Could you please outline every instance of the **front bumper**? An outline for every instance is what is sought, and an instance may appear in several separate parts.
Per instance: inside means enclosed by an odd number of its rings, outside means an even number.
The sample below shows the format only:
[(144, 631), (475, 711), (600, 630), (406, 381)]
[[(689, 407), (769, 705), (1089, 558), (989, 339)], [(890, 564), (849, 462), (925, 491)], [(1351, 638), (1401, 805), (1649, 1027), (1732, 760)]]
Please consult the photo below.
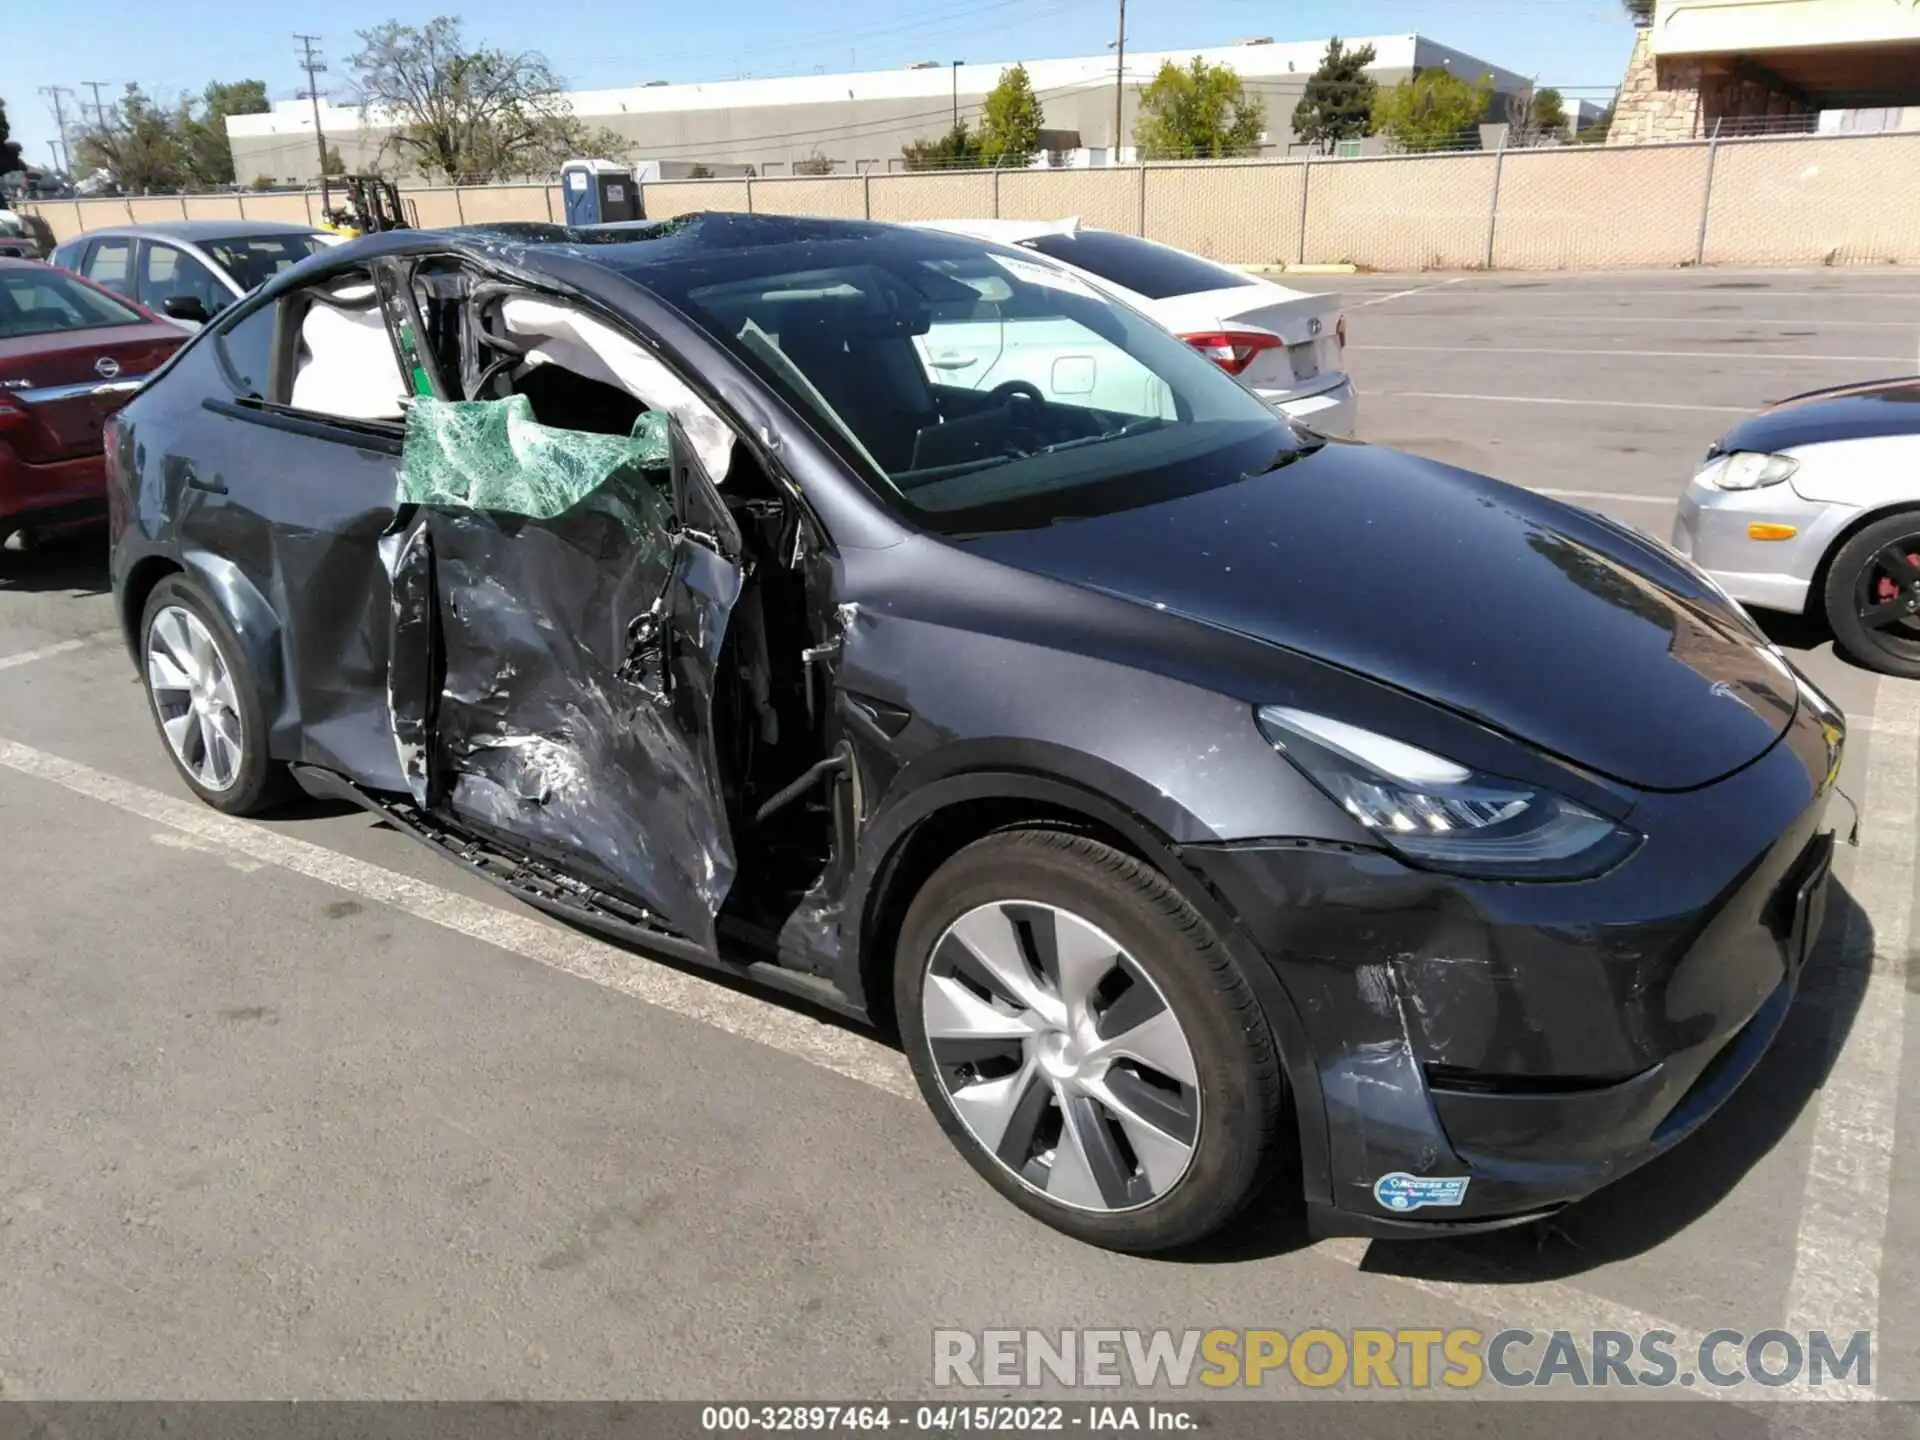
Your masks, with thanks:
[[(1643, 795), (1628, 821), (1648, 838), (1630, 859), (1599, 879), (1571, 884), (1494, 884), (1415, 871), (1382, 852), (1287, 842), (1192, 847), (1185, 853), (1271, 963), (1302, 1017), (1324, 1111), (1329, 1177), (1314, 1218), (1322, 1231), (1408, 1235), (1513, 1224), (1582, 1198), (1680, 1141), (1720, 1106), (1758, 1062), (1781, 1025), (1823, 915), (1832, 838), (1822, 822), (1842, 739), (1837, 719), (1824, 721), (1804, 702), (1784, 737), (1743, 771), (1693, 793)], [(1467, 1181), (1409, 1206), (1406, 1186), (1388, 1176)]]
[[(1801, 498), (1789, 481), (1745, 491), (1728, 491), (1696, 477), (1680, 497), (1671, 541), (1673, 548), (1691, 559), (1741, 603), (1786, 613), (1802, 613), (1807, 606), (1809, 587), (1822, 559), (1849, 521), (1860, 512), (1857, 507)], [(1791, 526), (1796, 534), (1785, 540), (1752, 539), (1750, 525)]]
[(1357, 424), (1357, 398), (1350, 377), (1341, 373), (1322, 388), (1306, 395), (1295, 391), (1267, 391), (1256, 388), (1254, 393), (1287, 418), (1319, 433), (1338, 438), (1352, 438)]

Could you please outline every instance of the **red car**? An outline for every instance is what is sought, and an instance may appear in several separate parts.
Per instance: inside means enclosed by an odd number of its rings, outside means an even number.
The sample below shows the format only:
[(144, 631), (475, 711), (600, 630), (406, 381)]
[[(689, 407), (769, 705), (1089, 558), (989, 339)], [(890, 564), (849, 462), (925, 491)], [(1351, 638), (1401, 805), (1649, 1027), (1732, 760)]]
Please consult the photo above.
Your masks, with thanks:
[(190, 336), (137, 304), (75, 275), (38, 261), (0, 258), (0, 543), (22, 529), (61, 524), (105, 513), (102, 423)]

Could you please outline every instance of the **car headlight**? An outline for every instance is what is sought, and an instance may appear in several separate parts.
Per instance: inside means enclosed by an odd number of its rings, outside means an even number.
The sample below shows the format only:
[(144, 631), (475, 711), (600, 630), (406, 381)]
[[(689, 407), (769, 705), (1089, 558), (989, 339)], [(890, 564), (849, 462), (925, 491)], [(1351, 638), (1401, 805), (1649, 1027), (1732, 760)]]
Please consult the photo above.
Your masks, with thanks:
[(1484, 878), (1558, 880), (1589, 878), (1619, 863), (1639, 844), (1640, 836), (1558, 794), (1506, 778), (1479, 773), (1446, 758), (1347, 723), (1297, 709), (1266, 705), (1255, 712), (1262, 734), (1386, 848), (1423, 867)]
[(1789, 478), (1798, 468), (1797, 460), (1785, 455), (1737, 451), (1710, 458), (1697, 477), (1727, 491), (1745, 491), (1778, 484)]

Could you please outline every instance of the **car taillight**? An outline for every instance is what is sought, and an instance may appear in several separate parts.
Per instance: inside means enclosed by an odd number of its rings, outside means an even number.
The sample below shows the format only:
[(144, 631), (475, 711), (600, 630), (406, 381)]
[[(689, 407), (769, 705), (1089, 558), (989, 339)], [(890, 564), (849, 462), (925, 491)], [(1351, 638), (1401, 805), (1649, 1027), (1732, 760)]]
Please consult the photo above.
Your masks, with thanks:
[(1340, 348), (1343, 352), (1347, 344), (1346, 332), (1346, 325), (1344, 312), (1337, 317), (1335, 333), (1336, 339)]
[(1278, 335), (1262, 332), (1224, 331), (1187, 334), (1180, 337), (1191, 347), (1214, 362), (1229, 374), (1237, 376), (1243, 373), (1257, 356), (1264, 351), (1284, 346), (1284, 340)]

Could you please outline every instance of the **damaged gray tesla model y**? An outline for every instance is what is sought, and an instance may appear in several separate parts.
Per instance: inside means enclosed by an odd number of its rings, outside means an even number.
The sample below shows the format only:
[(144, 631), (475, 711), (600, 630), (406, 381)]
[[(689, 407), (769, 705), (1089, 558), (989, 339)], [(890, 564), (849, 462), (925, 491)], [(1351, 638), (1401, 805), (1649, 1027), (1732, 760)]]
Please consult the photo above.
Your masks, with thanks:
[(1039, 256), (918, 228), (717, 213), (623, 229), (402, 232), (336, 248), (281, 275), (215, 321), (114, 419), (109, 439), (115, 594), (161, 737), (187, 785), (222, 811), (258, 813), (298, 786), (350, 799), (539, 908), (647, 951), (769, 984), (897, 1030), (940, 1126), (1000, 1193), (1062, 1231), (1120, 1250), (1168, 1250), (1227, 1223), (1274, 1173), (1296, 1173), (1322, 1230), (1418, 1236), (1516, 1222), (1571, 1203), (1684, 1138), (1743, 1081), (1778, 1030), (1822, 916), (1843, 721), (1697, 569), (1606, 519), (1446, 466), (1296, 430), (1188, 346)]

